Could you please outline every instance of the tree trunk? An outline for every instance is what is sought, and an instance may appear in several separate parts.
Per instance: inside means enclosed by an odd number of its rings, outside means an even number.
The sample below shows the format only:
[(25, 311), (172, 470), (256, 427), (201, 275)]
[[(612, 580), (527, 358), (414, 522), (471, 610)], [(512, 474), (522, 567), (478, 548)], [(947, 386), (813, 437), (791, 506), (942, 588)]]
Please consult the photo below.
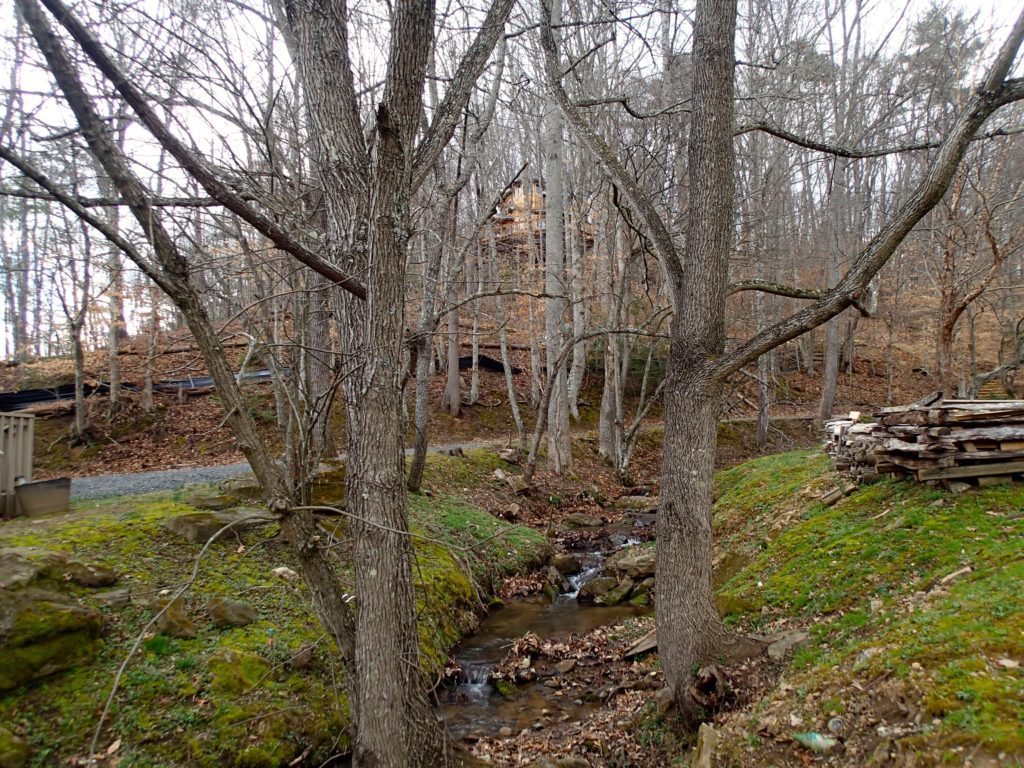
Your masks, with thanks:
[[(545, 311), (545, 337), (548, 386), (553, 388), (548, 409), (548, 468), (558, 475), (572, 464), (566, 364), (555, 364), (563, 345), (562, 323), (566, 307), (564, 208), (563, 168), (564, 122), (557, 105), (552, 101), (548, 101), (544, 118), (545, 218), (545, 291), (547, 295)], [(558, 27), (561, 22), (561, 0), (553, 0), (551, 7), (552, 27)]]
[(697, 2), (693, 34), (694, 98), (688, 153), (690, 184), (686, 259), (675, 289), (676, 311), (672, 324), (665, 397), (665, 432), (661, 473), (661, 501), (657, 523), (658, 610), (656, 615), (660, 655), (680, 716), (691, 725), (699, 720), (700, 708), (688, 691), (695, 666), (712, 659), (727, 635), (716, 608), (712, 583), (712, 485), (718, 421), (722, 402), (721, 386), (701, 374), (707, 360), (723, 353), (725, 341), (725, 305), (733, 223), (733, 97), (736, 0), (706, 0)]

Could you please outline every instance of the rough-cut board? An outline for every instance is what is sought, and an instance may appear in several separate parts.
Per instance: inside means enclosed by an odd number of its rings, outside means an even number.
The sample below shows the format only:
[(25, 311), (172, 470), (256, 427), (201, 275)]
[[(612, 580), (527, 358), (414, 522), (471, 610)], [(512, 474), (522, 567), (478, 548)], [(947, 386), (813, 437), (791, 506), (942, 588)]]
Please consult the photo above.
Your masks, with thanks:
[(1010, 462), (930, 469), (922, 469), (918, 471), (918, 479), (923, 480), (963, 478), (1013, 474), (1024, 474), (1024, 459)]

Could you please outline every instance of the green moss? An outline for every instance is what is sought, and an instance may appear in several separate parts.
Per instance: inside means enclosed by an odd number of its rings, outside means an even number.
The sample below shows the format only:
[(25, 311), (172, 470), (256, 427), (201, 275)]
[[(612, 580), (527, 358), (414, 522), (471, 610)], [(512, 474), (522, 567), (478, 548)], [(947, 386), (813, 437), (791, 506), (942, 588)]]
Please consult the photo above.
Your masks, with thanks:
[(207, 666), (211, 675), (211, 689), (216, 692), (238, 696), (248, 693), (260, 684), (267, 676), (270, 670), (270, 663), (265, 659), (253, 653), (225, 648), (218, 651), (207, 660)]
[[(761, 622), (760, 605), (811, 626), (812, 641), (793, 655), (792, 691), (821, 696), (830, 712), (841, 711), (831, 691), (848, 685), (850, 674), (865, 689), (878, 679), (896, 680), (927, 717), (940, 722), (929, 734), (908, 739), (905, 743), (937, 747), (976, 747), (995, 753), (1024, 754), (1024, 678), (1017, 669), (1000, 665), (999, 660), (1024, 658), (1024, 613), (1019, 592), (1024, 576), (1019, 543), (1023, 535), (1024, 485), (1010, 484), (980, 489), (958, 496), (915, 482), (887, 479), (861, 488), (829, 509), (815, 501), (821, 489), (832, 481), (820, 455), (797, 453), (750, 462), (718, 475), (715, 518), (732, 542), (757, 554), (754, 560), (725, 584), (721, 598), (737, 612), (732, 619), (755, 629)], [(940, 580), (969, 565), (945, 588)]]
[[(299, 569), (291, 550), (274, 541), (276, 525), (242, 532), (206, 555), (196, 580), (184, 597), (186, 610), (197, 623), (197, 637), (190, 641), (159, 636), (149, 637), (125, 671), (101, 745), (122, 737), (122, 766), (161, 766), (286, 765), (308, 746), (310, 765), (346, 748), (343, 736), (349, 713), (336, 652), (310, 608), (311, 597), (303, 584), (284, 583), (269, 573), (279, 565)], [(165, 590), (175, 589), (190, 576), (199, 546), (167, 532), (162, 524), (168, 517), (196, 511), (183, 501), (185, 492), (76, 504), (70, 514), (48, 520), (45, 526), (14, 520), (0, 529), (0, 546), (33, 545), (73, 552), (81, 559), (113, 567), (120, 573), (119, 587), (131, 589), (133, 605), (117, 610), (95, 604), (92, 590), (68, 586), (74, 597), (103, 613), (106, 635), (93, 663), (0, 696), (0, 722), (11, 722), (28, 737), (38, 766), (65, 763), (88, 744), (114, 673), (152, 613), (148, 606)], [(437, 672), (451, 648), (476, 621), (476, 610), (493, 578), (544, 558), (548, 543), (537, 533), (508, 525), (456, 498), (410, 497), (411, 526), (422, 538), (414, 538), (418, 617), (423, 665)], [(205, 607), (210, 597), (241, 599), (255, 607), (260, 618), (250, 626), (218, 630), (206, 620)], [(467, 483), (485, 482), (498, 461), (492, 454), (471, 452), (469, 460), (441, 457), (440, 466), (471, 467), (463, 476)], [(286, 665), (292, 650), (304, 643), (317, 644), (315, 667), (295, 672)], [(351, 584), (351, 566), (339, 559), (338, 574), (343, 583)]]

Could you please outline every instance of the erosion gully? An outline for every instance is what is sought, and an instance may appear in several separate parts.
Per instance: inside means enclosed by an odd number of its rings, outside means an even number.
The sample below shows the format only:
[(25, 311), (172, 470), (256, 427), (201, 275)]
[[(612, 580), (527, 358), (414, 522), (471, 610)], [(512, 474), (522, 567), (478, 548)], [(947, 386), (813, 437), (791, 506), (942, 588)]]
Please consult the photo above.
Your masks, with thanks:
[(541, 722), (549, 724), (581, 719), (601, 704), (583, 697), (572, 698), (560, 690), (546, 687), (541, 680), (519, 684), (513, 697), (502, 696), (491, 682), (491, 671), (506, 655), (512, 643), (529, 632), (543, 639), (564, 639), (572, 635), (583, 635), (595, 629), (646, 613), (651, 609), (624, 604), (608, 607), (576, 601), (580, 586), (600, 574), (602, 563), (614, 551), (648, 539), (650, 520), (628, 520), (595, 530), (587, 550), (568, 549), (581, 560), (582, 568), (579, 574), (567, 577), (571, 590), (550, 600), (542, 596), (509, 600), (485, 617), (478, 630), (455, 650), (454, 659), (461, 670), (450, 684), (441, 691), (443, 711), (449, 732), (455, 739), (473, 742), (483, 737), (499, 735), (506, 728), (516, 734)]

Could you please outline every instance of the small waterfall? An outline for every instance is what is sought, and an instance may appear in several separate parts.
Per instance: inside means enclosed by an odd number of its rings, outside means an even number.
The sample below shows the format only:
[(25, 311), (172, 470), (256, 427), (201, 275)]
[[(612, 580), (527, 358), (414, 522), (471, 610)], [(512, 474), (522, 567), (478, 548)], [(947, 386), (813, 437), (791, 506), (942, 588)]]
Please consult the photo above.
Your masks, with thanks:
[(461, 671), (456, 676), (457, 683), (461, 686), (482, 686), (487, 684), (492, 670), (492, 665), (488, 664), (463, 663)]

